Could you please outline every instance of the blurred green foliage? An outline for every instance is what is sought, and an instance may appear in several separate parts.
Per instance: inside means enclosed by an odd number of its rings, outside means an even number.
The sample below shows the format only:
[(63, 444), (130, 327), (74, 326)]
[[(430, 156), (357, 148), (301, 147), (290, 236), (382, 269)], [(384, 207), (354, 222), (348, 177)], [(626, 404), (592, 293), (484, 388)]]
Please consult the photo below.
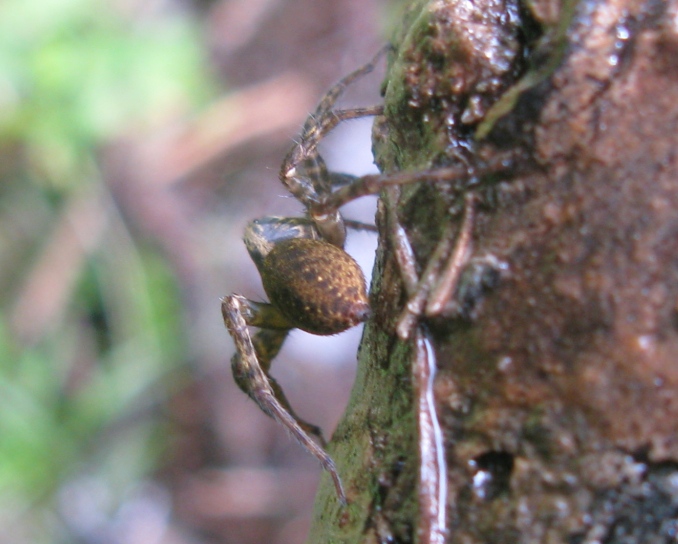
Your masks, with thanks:
[(115, 8), (115, 3), (98, 0), (5, 0), (0, 6), (0, 136), (5, 141), (22, 141), (28, 165), (35, 181), (55, 183), (61, 185), (81, 182), (87, 166), (86, 158), (93, 148), (121, 130), (130, 130), (153, 122), (155, 118), (182, 103), (194, 103), (206, 97), (209, 91), (196, 31), (183, 16), (127, 17)]
[(72, 263), (74, 278), (58, 320), (36, 338), (26, 339), (17, 334), (10, 320), (30, 276), (43, 257), (51, 236), (57, 231), (69, 204), (84, 194), (107, 194), (97, 161), (104, 145), (127, 133), (146, 131), (168, 115), (191, 112), (214, 93), (199, 39), (199, 26), (189, 10), (155, 13), (142, 2), (94, 0), (4, 0), (0, 6), (0, 524), (4, 527), (0, 542), (69, 542), (72, 521), (63, 515), (63, 489), (83, 479), (96, 479), (116, 498), (108, 503), (111, 509), (157, 465), (164, 446), (161, 433), (163, 401), (180, 380), (184, 349), (179, 287), (168, 264), (156, 248), (135, 238), (118, 215), (107, 219), (99, 244), (87, 249), (84, 260)]

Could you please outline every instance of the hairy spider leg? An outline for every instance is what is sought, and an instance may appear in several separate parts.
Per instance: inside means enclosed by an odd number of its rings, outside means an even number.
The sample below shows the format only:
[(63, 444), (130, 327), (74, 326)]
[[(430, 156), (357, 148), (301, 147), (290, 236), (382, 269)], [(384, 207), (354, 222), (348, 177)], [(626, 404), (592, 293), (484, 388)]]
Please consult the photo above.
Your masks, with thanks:
[[(398, 322), (397, 331), (402, 340), (409, 337), (421, 315), (434, 316), (443, 313), (450, 298), (454, 294), (463, 267), (470, 257), (470, 249), (477, 197), (470, 189), (480, 178), (503, 173), (513, 170), (518, 155), (513, 151), (497, 154), (490, 159), (470, 169), (466, 163), (417, 171), (403, 171), (390, 174), (371, 174), (355, 178), (350, 183), (341, 186), (314, 208), (317, 214), (330, 216), (344, 205), (361, 197), (378, 193), (385, 189), (421, 182), (436, 183), (447, 183), (451, 190), (459, 195), (464, 195), (463, 223), (455, 239), (456, 226), (451, 223), (446, 226), (440, 241), (419, 279), (416, 270), (416, 264), (411, 254), (412, 270), (406, 270), (407, 255), (413, 253), (405, 248), (409, 243), (402, 227), (398, 226), (397, 219), (390, 219), (390, 236), (396, 250), (402, 258), (399, 264), (404, 279), (417, 277), (416, 286), (408, 289), (409, 300)], [(389, 212), (387, 207), (387, 216), (395, 214), (395, 209)], [(391, 199), (397, 198), (397, 193), (391, 193)]]
[[(267, 378), (276, 397), (285, 410), (290, 414), (305, 432), (316, 437), (322, 446), (326, 447), (326, 442), (323, 436), (321, 428), (304, 420), (298, 416), (287, 399), (282, 388), (275, 379), (269, 373), (272, 361), (276, 357), (288, 335), (289, 329), (285, 331), (266, 329), (261, 329), (252, 337), (252, 341), (258, 361)], [(242, 383), (237, 384), (243, 389)], [(250, 387), (248, 383), (246, 387)]]
[(303, 174), (296, 177), (296, 187), (304, 196), (294, 193), (295, 197), (301, 200), (307, 210), (307, 214), (322, 238), (336, 246), (343, 249), (346, 238), (346, 226), (341, 212), (337, 209), (330, 214), (326, 214), (318, 221), (313, 220), (312, 209), (317, 203), (326, 198), (332, 193), (332, 186), (335, 175), (328, 170), (324, 160), (317, 150), (313, 150), (309, 157), (305, 158), (296, 169)]
[(487, 161), (479, 164), (471, 169), (465, 164), (461, 164), (415, 171), (401, 171), (393, 173), (371, 174), (355, 178), (352, 182), (335, 190), (332, 194), (315, 208), (318, 213), (331, 213), (348, 203), (361, 197), (376, 194), (387, 187), (394, 186), (403, 186), (408, 184), (425, 182), (434, 183), (448, 183), (452, 190), (460, 195), (466, 192), (473, 180), (484, 177), (507, 172), (513, 170), (518, 156), (514, 151), (506, 153), (498, 153)]
[(441, 314), (444, 310), (447, 304), (453, 297), (460, 280), (463, 269), (471, 257), (472, 247), (472, 237), (475, 220), (475, 215), (477, 196), (474, 192), (467, 192), (464, 199), (463, 219), (456, 237), (453, 250), (428, 298), (425, 310), (426, 316), (433, 316)]
[(294, 414), (281, 389), (268, 373), (272, 360), (277, 354), (290, 330), (263, 329), (252, 339), (245, 316), (250, 312), (248, 299), (239, 295), (230, 295), (222, 299), (222, 313), (225, 324), (236, 346), (236, 353), (231, 360), (233, 372), (236, 382), (257, 404), (265, 413), (284, 426), (300, 444), (320, 462), (322, 466), (331, 476), (338, 496), (343, 505), (347, 503), (341, 480), (334, 462), (321, 445), (317, 444), (308, 434), (312, 434), (322, 439), (320, 429), (303, 421)]
[[(265, 327), (270, 328), (261, 328), (255, 335), (250, 337), (256, 358), (256, 362), (267, 378), (275, 397), (286, 411), (293, 417), (304, 431), (317, 437), (321, 444), (325, 446), (325, 441), (320, 428), (307, 422), (298, 416), (292, 408), (282, 389), (274, 378), (270, 374), (270, 368), (273, 360), (278, 354), (292, 327), (289, 323), (272, 304), (256, 303), (238, 295), (232, 295), (226, 298), (235, 298), (241, 316), (248, 326)], [(256, 394), (257, 383), (249, 380), (252, 376), (249, 370), (251, 366), (237, 351), (232, 360), (232, 367), (235, 380), (239, 387), (262, 407)], [(221, 306), (226, 323), (228, 311), (225, 299)], [(264, 409), (268, 415), (272, 415), (269, 411)]]
[[(398, 320), (396, 330), (400, 339), (407, 340), (416, 326), (425, 307), (431, 291), (439, 278), (443, 264), (453, 247), (453, 240), (455, 229), (453, 223), (448, 223), (445, 227), (440, 241), (436, 246), (423, 271)], [(406, 235), (403, 228), (402, 232)]]
[[(447, 473), (444, 438), (436, 411), (434, 391), (434, 381), (437, 368), (434, 351), (424, 326), (415, 320), (412, 325), (414, 332), (414, 358), (412, 368), (412, 378), (417, 414), (419, 457), (419, 474), (418, 489), (419, 519), (417, 525), (417, 540), (422, 544), (444, 544), (446, 535)], [(406, 292), (411, 299), (421, 292), (421, 281), (418, 277), (415, 256), (404, 229), (398, 220), (396, 206), (400, 192), (399, 186), (390, 186), (384, 191), (385, 219), (388, 239), (394, 254)]]
[(379, 59), (390, 48), (383, 48), (370, 62), (344, 77), (325, 94), (315, 111), (306, 119), (298, 142), (292, 148), (283, 161), (279, 176), (281, 181), (292, 195), (300, 201), (307, 209), (309, 216), (324, 239), (343, 249), (346, 236), (345, 225), (338, 208), (328, 213), (315, 210), (331, 195), (333, 183), (337, 180), (346, 182), (347, 178), (329, 173), (317, 150), (318, 144), (330, 131), (343, 121), (361, 117), (379, 115), (383, 113), (383, 106), (378, 106), (333, 110), (335, 103), (350, 84), (372, 71)]
[(398, 186), (391, 186), (386, 189), (384, 196), (386, 204), (386, 222), (388, 234), (388, 239), (393, 250), (402, 280), (408, 297), (408, 301), (405, 306), (397, 323), (396, 331), (402, 340), (408, 339), (415, 328), (428, 300), (429, 294), (439, 276), (443, 261), (452, 249), (451, 242), (455, 229), (452, 223), (447, 224), (439, 242), (420, 276), (417, 270), (416, 259), (405, 230), (398, 220), (395, 205), (400, 191)]
[[(330, 195), (331, 191), (325, 194), (317, 192), (316, 187), (320, 187), (324, 193), (327, 187), (332, 187), (332, 179), (315, 184), (303, 167), (305, 162), (310, 159), (318, 162), (319, 155), (316, 148), (320, 140), (337, 125), (345, 120), (368, 116), (382, 115), (383, 111), (382, 105), (369, 108), (360, 108), (334, 111), (323, 119), (317, 130), (310, 135), (312, 139), (308, 141), (303, 135), (299, 142), (292, 150), (289, 164), (285, 161), (281, 170), (280, 179), (291, 194), (307, 207), (308, 216), (312, 219), (323, 238), (337, 247), (343, 248), (346, 234), (342, 216), (337, 208), (329, 212), (324, 209), (324, 203)], [(312, 174), (321, 173), (323, 170), (314, 170)], [(334, 179), (346, 179), (338, 176)]]
[(399, 186), (394, 185), (384, 188), (383, 195), (384, 211), (386, 227), (386, 238), (391, 247), (402, 280), (408, 297), (413, 296), (416, 292), (419, 279), (417, 269), (416, 258), (404, 228), (403, 228), (398, 219), (396, 205), (399, 199), (401, 191)]
[(334, 190), (354, 183), (358, 176), (350, 174), (330, 171), (321, 155), (316, 150), (312, 156), (303, 161), (303, 170), (312, 184), (319, 201), (330, 196)]
[(383, 106), (378, 106), (340, 110), (333, 109), (336, 102), (352, 83), (373, 71), (377, 63), (384, 54), (390, 50), (391, 46), (386, 46), (379, 51), (372, 60), (345, 76), (326, 92), (314, 112), (306, 119), (301, 132), (299, 143), (292, 148), (282, 163), (280, 174), (282, 182), (287, 185), (287, 179), (295, 175), (292, 171), (306, 158), (311, 156), (324, 136), (341, 122), (345, 120), (361, 117), (380, 114), (383, 110)]
[[(396, 331), (401, 339), (408, 339), (422, 314), (431, 317), (441, 314), (449, 301), (454, 295), (464, 267), (470, 259), (473, 228), (475, 219), (475, 210), (476, 194), (467, 192), (464, 199), (464, 211), (462, 223), (455, 236), (455, 226), (451, 222), (446, 226), (442, 236), (414, 288), (408, 291), (409, 299), (397, 323)], [(394, 234), (400, 238), (397, 243), (402, 246), (409, 244), (405, 231), (399, 225), (399, 230)]]
[[(303, 169), (317, 196), (316, 204), (311, 205), (307, 202), (307, 211), (309, 206), (316, 206), (325, 199), (329, 198), (334, 190), (352, 184), (358, 177), (351, 174), (330, 171), (321, 155), (315, 152), (313, 158), (307, 158), (303, 163)], [(346, 228), (352, 228), (358, 230), (367, 230), (376, 232), (376, 226), (344, 218), (338, 209), (331, 213), (324, 213), (321, 220), (316, 219), (314, 223), (323, 238), (338, 247), (343, 248), (346, 237)]]

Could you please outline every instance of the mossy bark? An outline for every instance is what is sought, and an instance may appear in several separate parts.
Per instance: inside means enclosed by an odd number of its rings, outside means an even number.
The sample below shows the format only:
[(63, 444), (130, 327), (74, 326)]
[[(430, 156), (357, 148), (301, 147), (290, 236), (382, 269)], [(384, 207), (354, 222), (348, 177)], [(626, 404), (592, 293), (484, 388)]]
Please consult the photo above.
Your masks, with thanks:
[[(463, 319), (458, 316), (423, 321), (435, 344), (439, 368), (435, 391), (448, 452), (448, 543), (673, 543), (678, 527), (678, 155), (678, 4), (659, 0), (535, 1), (412, 1), (394, 37), (385, 88), (385, 115), (375, 132), (375, 157), (383, 171), (414, 170), (463, 161), (472, 169), (495, 154), (515, 151), (516, 163), (500, 176), (473, 178), (466, 189), (478, 192), (483, 203), (474, 226), (473, 256), (503, 263), (498, 283), (477, 297)], [(330, 445), (345, 484), (351, 505), (341, 509), (327, 480), (318, 497), (310, 543), (415, 543), (417, 531), (417, 436), (411, 380), (412, 347), (396, 338), (395, 322), (407, 299), (385, 234), (381, 236), (371, 295), (375, 318), (367, 325), (351, 404)], [(446, 184), (415, 183), (402, 191), (399, 214), (423, 268), (449, 222), (459, 223), (459, 195)]]

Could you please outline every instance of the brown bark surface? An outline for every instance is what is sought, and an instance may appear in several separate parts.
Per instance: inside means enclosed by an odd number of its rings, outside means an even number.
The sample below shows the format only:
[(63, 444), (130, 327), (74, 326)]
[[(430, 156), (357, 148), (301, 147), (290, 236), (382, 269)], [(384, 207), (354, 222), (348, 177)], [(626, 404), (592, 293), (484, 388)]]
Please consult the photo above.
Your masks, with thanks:
[[(439, 367), (435, 390), (448, 453), (448, 543), (670, 543), (678, 533), (678, 156), (678, 7), (675, 2), (619, 0), (517, 3), (487, 0), (470, 3), (438, 0), (411, 4), (396, 35), (385, 87), (386, 113), (376, 132), (377, 161), (384, 171), (413, 170), (465, 161), (472, 167), (500, 152), (514, 150), (519, 158), (502, 176), (479, 177), (465, 189), (476, 191), (483, 202), (474, 227), (473, 257), (499, 263), (497, 282), (468, 299), (465, 314), (422, 321), (434, 340)], [(375, 317), (366, 329), (351, 405), (331, 444), (352, 504), (341, 510), (326, 480), (316, 505), (317, 518), (309, 542), (416, 542), (417, 435), (411, 384), (412, 347), (396, 338), (394, 324), (406, 300), (388, 240), (382, 235), (371, 297)], [(459, 222), (459, 198), (448, 184), (417, 183), (403, 189), (399, 212), (423, 269), (447, 224)]]

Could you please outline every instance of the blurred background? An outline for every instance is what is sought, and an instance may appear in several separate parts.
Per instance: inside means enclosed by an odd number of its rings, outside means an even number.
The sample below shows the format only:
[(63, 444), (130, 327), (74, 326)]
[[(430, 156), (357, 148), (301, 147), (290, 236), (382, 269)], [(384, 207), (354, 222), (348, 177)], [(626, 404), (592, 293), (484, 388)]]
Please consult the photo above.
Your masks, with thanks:
[[(247, 220), (264, 215), (298, 215), (303, 211), (277, 181), (278, 166), (307, 115), (331, 83), (371, 58), (384, 42), (388, 0), (4, 0), (0, 4), (0, 528), (0, 543), (185, 544), (291, 544), (304, 542), (321, 468), (234, 385), (228, 365), (234, 349), (220, 317), (219, 298), (234, 291), (264, 301), (258, 275), (242, 244), (241, 233)], [(329, 438), (347, 402), (354, 376), (359, 329), (337, 337), (317, 339), (295, 331), (272, 368), (298, 413), (321, 426)], [(361, 174), (372, 170), (368, 121), (348, 123), (328, 139), (323, 152), (333, 169)], [(343, 106), (378, 104), (380, 72), (351, 87)], [(373, 233), (352, 233), (349, 248), (365, 267), (371, 267), (376, 241)], [(372, 222), (374, 198), (358, 202), (345, 215)]]

